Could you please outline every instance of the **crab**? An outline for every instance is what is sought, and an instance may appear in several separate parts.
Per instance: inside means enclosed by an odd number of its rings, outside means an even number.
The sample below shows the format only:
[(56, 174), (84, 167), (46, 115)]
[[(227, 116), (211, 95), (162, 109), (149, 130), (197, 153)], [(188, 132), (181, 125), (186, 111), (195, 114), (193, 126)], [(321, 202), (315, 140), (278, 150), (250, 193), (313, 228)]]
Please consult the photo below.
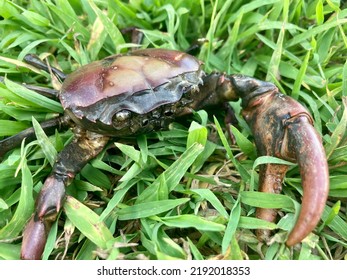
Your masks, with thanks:
[[(59, 153), (50, 175), (46, 179), (36, 201), (35, 211), (24, 230), (21, 254), (21, 259), (40, 259), (52, 224), (61, 210), (65, 200), (65, 189), (84, 166), (101, 152), (111, 138), (136, 135), (165, 129), (177, 118), (198, 110), (241, 99), (242, 115), (251, 129), (259, 157), (264, 155), (276, 157), (297, 163), (300, 169), (303, 188), (302, 208), (296, 223), (287, 239), (286, 244), (292, 246), (302, 241), (316, 226), (319, 221), (327, 199), (329, 188), (329, 177), (326, 156), (320, 137), (314, 128), (312, 117), (305, 107), (292, 98), (279, 92), (278, 88), (272, 83), (239, 74), (228, 74), (215, 72), (207, 75), (202, 69), (202, 62), (187, 53), (172, 50), (158, 49), (145, 49), (111, 56), (84, 66), (67, 76), (58, 70), (51, 68), (55, 75), (64, 80), (60, 91), (47, 91), (36, 88), (39, 92), (58, 95), (65, 113), (57, 118), (41, 123), (42, 127), (47, 133), (51, 133), (57, 128), (61, 129), (73, 126), (74, 140)], [(281, 164), (264, 164), (259, 171), (259, 188), (261, 192), (279, 193), (288, 167)], [(34, 129), (30, 128), (15, 135), (0, 141), (0, 158), (20, 144), (25, 137), (27, 142), (35, 138)], [(276, 217), (276, 210), (259, 208), (256, 213), (257, 218), (274, 221)], [(25, 60), (38, 67), (47, 70), (47, 66), (30, 54)], [(259, 230), (258, 237), (263, 240), (267, 238), (268, 232)]]

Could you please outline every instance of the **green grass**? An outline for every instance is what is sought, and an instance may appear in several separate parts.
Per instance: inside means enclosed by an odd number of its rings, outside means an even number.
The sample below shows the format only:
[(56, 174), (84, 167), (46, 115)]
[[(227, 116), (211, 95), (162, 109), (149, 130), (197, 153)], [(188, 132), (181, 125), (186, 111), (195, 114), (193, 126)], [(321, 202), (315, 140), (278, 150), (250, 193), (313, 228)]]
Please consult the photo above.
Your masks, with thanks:
[[(257, 159), (249, 129), (240, 116), (240, 103), (232, 104), (237, 113), (238, 124), (233, 130), (239, 144), (229, 146), (222, 119), (201, 111), (185, 121), (172, 124), (170, 130), (126, 139), (113, 139), (115, 144), (87, 165), (67, 189), (69, 195), (62, 213), (50, 233), (43, 258), (90, 259), (288, 259), (347, 259), (347, 245), (346, 201), (347, 193), (347, 98), (347, 8), (337, 0), (291, 1), (242, 1), (155, 0), (139, 1), (76, 1), (58, 0), (10, 1), (0, 0), (0, 75), (7, 77), (9, 81), (0, 85), (0, 137), (7, 137), (35, 124), (38, 139), (10, 152), (0, 166), (0, 259), (19, 259), (21, 233), (34, 208), (34, 199), (51, 169), (55, 153), (61, 151), (72, 136), (72, 131), (61, 132), (47, 138), (35, 123), (52, 118), (62, 112), (60, 104), (20, 87), (10, 81), (59, 88), (59, 83), (48, 74), (28, 66), (22, 60), (27, 53), (35, 53), (68, 74), (83, 65), (114, 53), (125, 52), (134, 46), (128, 34), (122, 35), (120, 29), (137, 26), (144, 33), (141, 48), (153, 47), (186, 50), (199, 40), (203, 43), (193, 53), (205, 63), (204, 69), (246, 74), (274, 82), (284, 93), (297, 99), (312, 112), (316, 128), (322, 137), (329, 161), (331, 184), (330, 196), (321, 222), (313, 233), (299, 246), (289, 249), (284, 244), (288, 230), (292, 227), (302, 192), (299, 172), (296, 166), (292, 166), (285, 179), (282, 195), (259, 194), (256, 190), (259, 164), (270, 161), (266, 158)], [(260, 206), (281, 208), (278, 223), (274, 224), (255, 219), (255, 208)], [(260, 245), (255, 235), (255, 229), (260, 227), (274, 230), (273, 243)]]

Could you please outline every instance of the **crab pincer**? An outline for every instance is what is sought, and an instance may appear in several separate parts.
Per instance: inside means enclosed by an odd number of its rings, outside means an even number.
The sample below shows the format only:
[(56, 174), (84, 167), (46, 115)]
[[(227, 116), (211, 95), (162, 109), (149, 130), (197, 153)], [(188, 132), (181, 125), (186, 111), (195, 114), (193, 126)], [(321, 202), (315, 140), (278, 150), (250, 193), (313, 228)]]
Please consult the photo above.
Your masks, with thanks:
[[(267, 89), (262, 93), (252, 93), (252, 91), (247, 91), (248, 98), (244, 105), (243, 116), (250, 126), (253, 134), (259, 155), (273, 156), (293, 162), (297, 162), (300, 171), (303, 190), (303, 195), (301, 211), (294, 227), (288, 237), (286, 243), (289, 246), (293, 246), (301, 241), (315, 228), (319, 221), (325, 205), (329, 190), (329, 175), (327, 161), (320, 137), (314, 127), (312, 118), (308, 111), (299, 103), (290, 97), (280, 93), (277, 88), (266, 82), (257, 82), (253, 80), (251, 83), (255, 83), (264, 84), (260, 88)], [(268, 164), (261, 166), (259, 176), (259, 190), (263, 192), (278, 193), (281, 191), (282, 182), (287, 171), (287, 166), (278, 164)], [(276, 217), (276, 211), (271, 209), (258, 208), (256, 217), (273, 222)], [(263, 240), (267, 240), (269, 236), (269, 231), (263, 230), (258, 230), (258, 237)]]

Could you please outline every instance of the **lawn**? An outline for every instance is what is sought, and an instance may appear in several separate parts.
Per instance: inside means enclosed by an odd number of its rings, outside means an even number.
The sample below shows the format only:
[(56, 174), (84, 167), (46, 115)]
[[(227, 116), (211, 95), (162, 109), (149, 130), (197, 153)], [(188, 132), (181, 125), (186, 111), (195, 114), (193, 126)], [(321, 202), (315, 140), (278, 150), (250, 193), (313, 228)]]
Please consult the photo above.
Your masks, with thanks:
[[(77, 1), (57, 0), (12, 1), (0, 0), (0, 76), (6, 77), (0, 85), (0, 139), (16, 134), (26, 128), (34, 126), (37, 139), (8, 152), (0, 164), (0, 259), (19, 259), (22, 231), (34, 210), (34, 201), (53, 165), (56, 155), (74, 138), (71, 130), (57, 131), (52, 135), (46, 135), (37, 123), (59, 116), (63, 111), (60, 103), (25, 88), (19, 83), (59, 89), (62, 83), (52, 75), (30, 66), (23, 61), (26, 54), (36, 54), (65, 73), (70, 73), (81, 66), (113, 54), (124, 53), (133, 48), (164, 48), (189, 52), (204, 62), (203, 68), (206, 72), (217, 71), (229, 73), (240, 73), (273, 82), (284, 94), (291, 96), (307, 107), (313, 116), (315, 128), (322, 137), (328, 160), (330, 176), (330, 190), (324, 213), (318, 227), (300, 244), (288, 249), (285, 244), (288, 232), (293, 226), (301, 202), (302, 192), (299, 168), (292, 164), (284, 180), (282, 195), (261, 195), (257, 192), (259, 165), (275, 159), (258, 158), (250, 130), (240, 113), (240, 102), (231, 102), (236, 115), (232, 130), (237, 144), (231, 144), (227, 132), (223, 112), (199, 111), (184, 119), (176, 121), (165, 131), (124, 138), (114, 138), (102, 153), (86, 165), (67, 188), (68, 195), (62, 212), (50, 231), (44, 253), (43, 259), (197, 259), (265, 259), (269, 260), (286, 259), (347, 259), (347, 109), (347, 3), (336, 0), (291, 1), (287, 0), (224, 1), (184, 0)], [(269, 223), (255, 218), (255, 208), (265, 205), (279, 209), (277, 223)], [(273, 234), (269, 243), (260, 242), (255, 235), (256, 228), (271, 229)], [(142, 40), (132, 41), (132, 28), (137, 28), (143, 36)]]

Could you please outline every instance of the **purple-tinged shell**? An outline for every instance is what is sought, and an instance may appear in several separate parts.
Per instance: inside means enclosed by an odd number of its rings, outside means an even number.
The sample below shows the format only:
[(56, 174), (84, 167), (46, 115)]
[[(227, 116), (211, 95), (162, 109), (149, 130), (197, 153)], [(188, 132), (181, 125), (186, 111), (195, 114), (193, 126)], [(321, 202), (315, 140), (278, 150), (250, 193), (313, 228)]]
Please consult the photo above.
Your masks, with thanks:
[[(148, 49), (135, 51), (124, 55), (115, 55), (86, 65), (69, 75), (63, 84), (60, 95), (60, 99), (63, 107), (74, 120), (85, 125), (98, 122), (102, 125), (111, 126), (114, 115), (123, 110), (138, 114), (145, 114), (163, 105), (174, 103), (180, 100), (183, 94), (187, 91), (201, 83), (201, 62), (194, 57), (178, 51), (157, 49)], [(98, 132), (102, 132), (99, 125)]]

